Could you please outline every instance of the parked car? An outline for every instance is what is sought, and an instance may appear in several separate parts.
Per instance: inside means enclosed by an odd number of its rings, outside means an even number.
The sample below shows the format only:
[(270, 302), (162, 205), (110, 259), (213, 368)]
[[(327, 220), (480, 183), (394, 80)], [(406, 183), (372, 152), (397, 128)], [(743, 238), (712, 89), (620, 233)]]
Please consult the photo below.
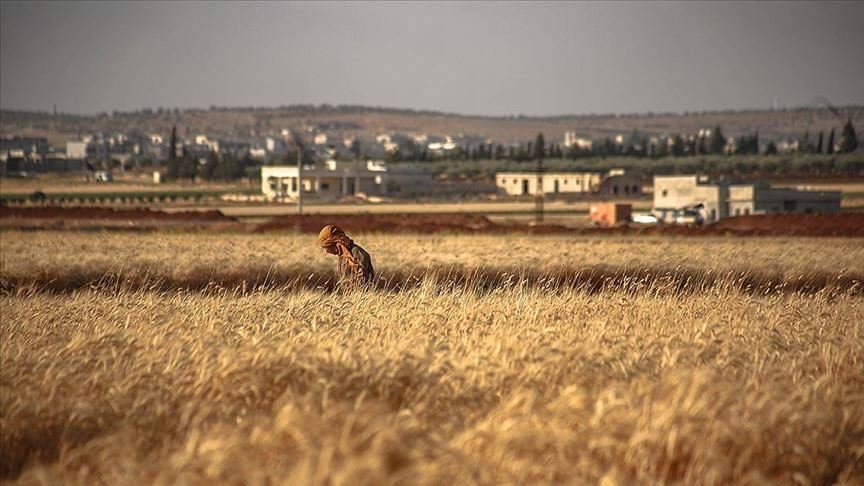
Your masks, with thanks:
[(703, 223), (703, 218), (700, 212), (693, 210), (684, 210), (675, 215), (675, 224), (699, 224)]
[(659, 222), (658, 217), (651, 213), (646, 213), (634, 213), (631, 220), (635, 223), (644, 224), (656, 224)]

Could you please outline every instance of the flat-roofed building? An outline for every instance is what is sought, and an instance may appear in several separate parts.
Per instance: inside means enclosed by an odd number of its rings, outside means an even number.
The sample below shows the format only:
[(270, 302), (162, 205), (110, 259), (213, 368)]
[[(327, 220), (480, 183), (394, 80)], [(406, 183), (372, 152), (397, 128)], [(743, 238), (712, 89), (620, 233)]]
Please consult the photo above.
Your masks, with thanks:
[(80, 141), (67, 141), (66, 146), (66, 157), (73, 159), (84, 159), (88, 157), (88, 143)]
[[(542, 174), (543, 188), (543, 193), (551, 195), (558, 194), (591, 193), (597, 191), (604, 175), (598, 172), (548, 172)], [(496, 174), (496, 186), (509, 195), (532, 195), (538, 193), (538, 177), (536, 172), (501, 172)]]
[[(383, 195), (388, 193), (388, 185), (395, 191), (399, 191), (399, 185), (414, 185), (432, 182), (430, 174), (408, 174), (400, 179), (401, 174), (390, 174), (387, 166), (382, 161), (346, 162), (338, 162), (334, 160), (329, 160), (310, 166), (303, 166), (302, 182), (298, 177), (298, 169), (297, 165), (273, 166), (263, 166), (261, 177), (262, 193), (270, 199), (295, 199), (302, 187), (303, 194), (324, 199), (334, 199), (345, 196), (355, 196), (361, 193), (368, 195)], [(392, 180), (395, 184), (387, 184)]]
[(641, 174), (628, 172), (618, 169), (611, 171), (603, 178), (597, 191), (599, 194), (608, 198), (637, 198), (642, 196), (643, 190), (643, 178)]
[(839, 212), (841, 196), (840, 191), (816, 191), (780, 188), (771, 188), (769, 183), (763, 181), (747, 183), (742, 183), (696, 175), (682, 175), (678, 176), (654, 176), (654, 213), (660, 221), (674, 222), (678, 216), (687, 211), (699, 213), (702, 222), (711, 223), (727, 217), (755, 214), (786, 213)]
[(691, 208), (698, 209), (704, 222), (714, 222), (728, 216), (728, 183), (723, 181), (712, 181), (707, 176), (687, 175), (679, 176), (654, 176), (654, 214), (662, 221), (673, 222), (679, 212)]
[(840, 211), (841, 195), (840, 191), (821, 191), (803, 190), (788, 188), (772, 188), (765, 181), (753, 184), (732, 184), (729, 188), (729, 216), (754, 214), (783, 213), (835, 213)]

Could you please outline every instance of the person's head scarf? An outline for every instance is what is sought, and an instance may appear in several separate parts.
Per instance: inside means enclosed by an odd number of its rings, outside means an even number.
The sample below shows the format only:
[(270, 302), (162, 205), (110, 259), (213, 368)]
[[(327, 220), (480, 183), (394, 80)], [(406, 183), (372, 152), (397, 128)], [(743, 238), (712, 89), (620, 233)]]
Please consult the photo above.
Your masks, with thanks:
[(361, 268), (360, 264), (351, 253), (350, 249), (354, 242), (347, 236), (343, 230), (335, 225), (327, 225), (319, 232), (319, 243), (322, 248), (329, 253), (334, 254), (345, 260), (349, 267), (356, 271)]

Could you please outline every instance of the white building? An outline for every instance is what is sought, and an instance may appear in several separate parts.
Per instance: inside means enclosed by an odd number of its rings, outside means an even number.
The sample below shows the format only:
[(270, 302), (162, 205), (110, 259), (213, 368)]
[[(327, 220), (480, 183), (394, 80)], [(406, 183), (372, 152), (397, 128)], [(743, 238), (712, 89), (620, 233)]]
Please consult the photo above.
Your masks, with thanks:
[(303, 166), (302, 182), (298, 180), (298, 169), (297, 165), (285, 166), (263, 166), (261, 177), (263, 194), (269, 198), (278, 200), (287, 198), (292, 199), (297, 197), (302, 186), (303, 194), (326, 198), (337, 198), (341, 196), (353, 196), (359, 193), (372, 194), (386, 194), (386, 168), (375, 162), (370, 161), (365, 164), (330, 160), (311, 166)]
[(709, 223), (728, 217), (728, 205), (729, 187), (728, 182), (710, 180), (707, 176), (686, 175), (682, 176), (654, 176), (654, 213), (660, 221), (675, 222), (676, 218), (687, 210), (698, 211), (703, 221)]
[(787, 154), (797, 152), (799, 151), (800, 142), (797, 140), (782, 140), (775, 143), (778, 154)]
[(346, 196), (395, 194), (402, 193), (410, 195), (430, 192), (434, 190), (432, 175), (427, 169), (403, 168), (392, 170), (381, 160), (369, 160), (364, 163), (346, 162), (338, 162), (334, 160), (328, 160), (314, 166), (304, 166), (302, 184), (298, 184), (298, 169), (296, 165), (286, 166), (262, 166), (262, 193), (270, 199), (277, 200), (293, 199), (297, 197), (299, 186), (303, 188), (304, 197), (309, 196), (325, 199), (335, 199)]
[(265, 148), (261, 147), (254, 147), (249, 149), (249, 156), (253, 159), (260, 160), (264, 160), (267, 156), (267, 152)]
[(273, 154), (280, 155), (285, 154), (286, 150), (285, 142), (283, 138), (271, 137), (267, 137), (264, 144), (265, 148), (268, 153)]
[(564, 146), (567, 148), (575, 147), (581, 150), (593, 150), (593, 141), (589, 139), (577, 137), (576, 132), (571, 131), (567, 131), (564, 135)]
[(66, 154), (67, 158), (76, 159), (83, 159), (87, 158), (87, 149), (88, 143), (81, 141), (67, 141), (66, 148)]
[(703, 222), (710, 223), (731, 216), (756, 214), (785, 213), (840, 212), (840, 191), (813, 191), (793, 189), (773, 188), (766, 182), (742, 183), (711, 179), (706, 176), (684, 175), (682, 176), (654, 176), (654, 213), (660, 221), (672, 222), (686, 210), (698, 212)]

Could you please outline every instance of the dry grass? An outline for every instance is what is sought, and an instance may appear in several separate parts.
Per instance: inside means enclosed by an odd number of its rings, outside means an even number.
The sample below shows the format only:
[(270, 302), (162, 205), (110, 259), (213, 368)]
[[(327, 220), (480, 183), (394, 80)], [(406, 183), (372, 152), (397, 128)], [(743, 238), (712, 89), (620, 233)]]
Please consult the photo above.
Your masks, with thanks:
[[(376, 269), (391, 273), (407, 269), (459, 268), (522, 269), (551, 272), (573, 268), (688, 269), (720, 273), (737, 272), (770, 273), (792, 278), (805, 274), (864, 275), (864, 246), (859, 238), (707, 238), (531, 236), (407, 235), (371, 234), (354, 236), (372, 255)], [(133, 234), (90, 232), (24, 232), (0, 231), (0, 271), (3, 275), (74, 274), (122, 273), (128, 275), (172, 276), (176, 277), (241, 273), (246, 275), (287, 270), (299, 274), (330, 272), (335, 264), (334, 259), (318, 249), (316, 236), (303, 234), (263, 235), (227, 234), (221, 235), (170, 233)]]
[[(25, 483), (284, 483), (439, 484), (553, 482), (597, 483), (748, 483), (855, 484), (864, 481), (864, 310), (859, 292), (828, 285), (809, 291), (749, 291), (723, 275), (706, 286), (695, 282), (688, 293), (657, 280), (616, 280), (595, 293), (550, 279), (524, 286), (515, 278), (490, 287), (483, 278), (462, 280), (456, 287), (430, 277), (403, 291), (329, 292), (272, 286), (256, 290), (157, 291), (106, 286), (50, 294), (33, 287), (0, 297), (3, 317), (0, 327), (0, 464), (4, 476)], [(385, 273), (404, 265), (428, 269), (459, 262), (468, 267), (559, 269), (569, 266), (674, 268), (676, 264), (704, 272), (739, 271), (805, 273), (862, 273), (862, 245), (856, 240), (584, 239), (525, 237), (399, 237), (366, 235), (360, 238)], [(210, 269), (213, 273), (260, 268), (259, 258), (281, 267), (321, 272), (334, 264), (316, 251), (307, 252), (309, 236), (258, 236), (66, 234), (64, 241), (49, 233), (1, 233), (3, 278), (41, 269), (60, 275), (122, 267), (125, 278), (142, 271), (162, 276)]]

